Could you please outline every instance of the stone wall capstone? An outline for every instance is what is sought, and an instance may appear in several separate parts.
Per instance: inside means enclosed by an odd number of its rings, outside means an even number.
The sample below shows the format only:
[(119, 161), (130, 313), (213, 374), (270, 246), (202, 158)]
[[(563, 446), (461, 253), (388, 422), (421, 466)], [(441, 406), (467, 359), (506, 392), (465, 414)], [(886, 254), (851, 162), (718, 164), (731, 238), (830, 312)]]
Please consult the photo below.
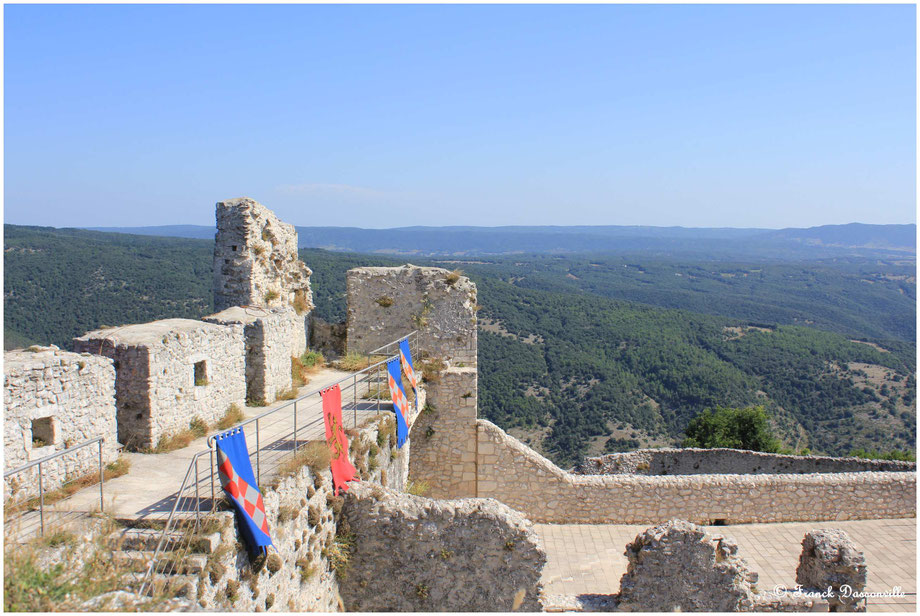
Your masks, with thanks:
[(530, 522), (504, 505), (489, 499), (433, 500), (362, 483), (349, 490), (345, 497), (343, 517), (347, 532), (354, 537), (348, 575), (339, 582), (341, 595), (347, 611), (484, 611), (489, 612), (540, 611), (541, 575), (546, 558)]
[(167, 319), (148, 323), (93, 331), (73, 340), (75, 350), (104, 356), (114, 360), (116, 376), (115, 387), (119, 441), (132, 449), (154, 448), (162, 438), (188, 428), (191, 421), (196, 418), (210, 424), (222, 417), (231, 404), (244, 404), (246, 393), (245, 345), (243, 326), (238, 324), (225, 326), (186, 319)]
[(864, 472), (752, 475), (575, 475), (564, 471), (488, 421), (478, 419), (478, 496), (493, 497), (521, 512), (536, 523), (657, 523), (676, 518), (700, 524), (901, 518), (916, 516), (916, 472)]
[[(99, 436), (104, 437), (103, 464), (116, 460), (118, 451), (115, 394), (115, 370), (110, 359), (93, 355), (67, 352), (52, 346), (4, 353), (4, 469), (9, 470)], [(48, 490), (58, 486), (66, 479), (98, 472), (99, 447), (92, 445), (42, 465), (43, 489)], [(37, 468), (5, 480), (5, 497), (28, 497), (38, 493)]]
[(235, 306), (264, 306), (273, 307), (294, 305), (303, 316), (313, 308), (310, 280), (311, 270), (299, 259), (297, 234), (294, 226), (281, 221), (271, 210), (254, 200), (244, 197), (216, 203), (216, 217), (217, 229), (214, 251), (214, 294), (215, 310), (220, 311)]
[(883, 472), (908, 472), (916, 470), (916, 463), (890, 460), (874, 460), (851, 457), (841, 458), (808, 455), (804, 456), (767, 453), (726, 448), (699, 449), (695, 448), (661, 448), (609, 454), (584, 459), (573, 472), (582, 475), (626, 474), (651, 475), (730, 474), (762, 474), (829, 473), (870, 471)]
[(233, 307), (203, 318), (205, 322), (227, 325), (237, 324), (244, 327), (246, 354), (246, 400), (273, 403), (279, 394), (292, 388), (291, 358), (300, 356), (306, 350), (306, 336), (303, 318), (291, 307), (270, 308), (248, 307)]
[(442, 359), (456, 366), (475, 366), (477, 362), (476, 287), (467, 277), (458, 275), (441, 268), (420, 267), (407, 264), (400, 267), (366, 267), (349, 270), (347, 274), (347, 350), (351, 352), (368, 353), (413, 331), (418, 330), (418, 346), (422, 351), (422, 356)]

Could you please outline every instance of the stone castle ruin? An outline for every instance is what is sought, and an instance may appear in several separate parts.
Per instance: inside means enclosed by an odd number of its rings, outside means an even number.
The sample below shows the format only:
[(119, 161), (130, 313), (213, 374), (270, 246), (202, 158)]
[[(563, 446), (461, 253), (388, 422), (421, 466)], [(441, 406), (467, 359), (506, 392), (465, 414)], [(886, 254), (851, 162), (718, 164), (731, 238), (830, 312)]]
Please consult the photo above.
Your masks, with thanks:
[[(728, 538), (714, 538), (693, 525), (916, 517), (916, 465), (712, 450), (637, 451), (589, 460), (573, 473), (562, 469), (478, 414), (476, 285), (465, 276), (438, 267), (360, 267), (347, 272), (347, 322), (317, 326), (313, 339), (351, 353), (367, 354), (412, 332), (418, 332), (415, 368), (424, 392), (405, 447), (398, 449), (384, 421), (354, 427), (350, 454), (363, 479), (341, 500), (331, 494), (329, 469), (308, 468), (264, 488), (266, 512), (279, 537), (265, 576), (254, 569), (240, 543), (233, 543), (187, 592), (203, 606), (250, 610), (348, 609), (437, 611), (541, 609), (555, 604), (541, 595), (540, 576), (545, 560), (531, 523), (654, 524), (627, 547), (630, 566), (619, 593), (603, 597), (603, 609), (635, 610), (680, 609), (791, 611), (804, 605), (791, 600), (768, 601), (753, 589), (755, 579)], [(114, 459), (119, 446), (145, 452), (196, 421), (212, 425), (234, 404), (271, 404), (292, 387), (291, 359), (306, 351), (312, 300), (309, 268), (298, 258), (296, 230), (255, 200), (244, 198), (218, 202), (214, 260), (215, 314), (197, 320), (173, 319), (92, 331), (74, 340), (75, 354), (49, 348), (5, 353), (5, 445), (7, 470), (89, 438), (104, 436), (106, 462)], [(843, 535), (807, 537), (800, 567), (803, 585), (859, 581), (859, 555)], [(351, 536), (352, 570), (343, 580), (330, 573), (337, 537)], [(56, 480), (94, 470), (95, 462), (76, 455), (50, 475)], [(409, 484), (429, 486), (428, 499), (406, 494)], [(215, 541), (238, 541), (229, 521)], [(559, 604), (572, 609), (596, 609), (582, 602)], [(661, 580), (679, 580), (664, 588)]]

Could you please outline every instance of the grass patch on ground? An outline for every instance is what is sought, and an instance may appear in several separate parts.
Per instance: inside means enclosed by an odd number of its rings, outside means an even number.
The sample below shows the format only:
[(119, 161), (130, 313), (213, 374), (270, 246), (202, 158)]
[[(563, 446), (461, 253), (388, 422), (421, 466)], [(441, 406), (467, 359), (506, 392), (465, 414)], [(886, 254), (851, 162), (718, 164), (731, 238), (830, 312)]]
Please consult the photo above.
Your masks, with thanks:
[(295, 454), (283, 462), (278, 468), (278, 472), (272, 480), (271, 485), (276, 487), (283, 478), (291, 476), (305, 466), (309, 467), (315, 476), (330, 467), (331, 454), (325, 442), (315, 441), (307, 443), (297, 450)]
[(325, 359), (321, 352), (307, 350), (300, 357), (291, 357), (291, 369), (292, 383), (294, 387), (301, 387), (309, 382), (309, 374), (317, 370), (325, 365)]
[(222, 416), (214, 426), (219, 430), (226, 430), (243, 420), (243, 413), (239, 406), (234, 403), (229, 406), (223, 417)]
[(341, 370), (351, 372), (362, 370), (370, 365), (370, 357), (366, 355), (354, 352), (350, 352), (336, 362), (336, 367)]

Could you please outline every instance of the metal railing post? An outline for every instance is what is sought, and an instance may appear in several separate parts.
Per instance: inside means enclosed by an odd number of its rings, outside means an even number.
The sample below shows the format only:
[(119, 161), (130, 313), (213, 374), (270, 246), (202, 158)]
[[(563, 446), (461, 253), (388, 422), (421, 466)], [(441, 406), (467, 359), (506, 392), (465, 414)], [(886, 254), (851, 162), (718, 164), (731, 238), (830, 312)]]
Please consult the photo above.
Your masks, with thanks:
[(103, 488), (104, 480), (103, 453), (103, 446), (104, 440), (99, 440), (99, 447), (98, 457), (99, 465), (99, 478), (100, 500), (100, 512), (104, 512), (104, 492)]
[(215, 467), (214, 450), (212, 447), (209, 452), (210, 462), (210, 473), (211, 495), (211, 511), (214, 511), (216, 508), (216, 497), (214, 480), (215, 474)]
[(256, 428), (256, 436), (257, 448), (256, 453), (257, 475), (257, 484), (261, 485), (260, 473), (261, 469), (260, 464), (260, 437), (259, 422), (258, 417), (255, 422)]
[(353, 377), (353, 407), (354, 427), (357, 428), (357, 377), (356, 373)]
[(196, 456), (194, 460), (195, 466), (195, 483), (196, 505), (195, 510), (196, 524), (196, 528), (200, 526), (200, 503), (199, 480), (199, 476), (198, 457)]
[(294, 400), (293, 407), (293, 433), (294, 449), (295, 455), (298, 447), (297, 434), (297, 400)]
[(40, 533), (42, 537), (44, 534), (44, 504), (43, 483), (42, 464), (39, 462), (38, 467), (39, 482), (40, 502)]
[(380, 411), (380, 391), (381, 386), (380, 373), (380, 366), (375, 371), (375, 389), (376, 407), (376, 411), (379, 415)]

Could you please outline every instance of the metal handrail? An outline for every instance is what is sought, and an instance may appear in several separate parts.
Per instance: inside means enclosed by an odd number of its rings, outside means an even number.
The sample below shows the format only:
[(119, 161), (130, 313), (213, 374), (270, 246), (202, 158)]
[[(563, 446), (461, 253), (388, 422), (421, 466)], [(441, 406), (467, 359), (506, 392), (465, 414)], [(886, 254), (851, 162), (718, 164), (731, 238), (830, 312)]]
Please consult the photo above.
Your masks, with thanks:
[(380, 351), (388, 347), (393, 345), (397, 345), (404, 340), (408, 340), (411, 336), (416, 335), (416, 347), (417, 345), (418, 330), (414, 330), (402, 337), (388, 343), (368, 353), (368, 355), (375, 355)]
[[(360, 377), (374, 373), (382, 366), (399, 355), (395, 354), (323, 387), (315, 389), (287, 403), (240, 422), (228, 429), (209, 436), (206, 440), (209, 449), (198, 453), (191, 459), (185, 476), (179, 489), (176, 493), (176, 499), (164, 526), (161, 536), (149, 565), (138, 593), (142, 594), (149, 587), (168, 534), (172, 527), (181, 502), (186, 498), (182, 495), (189, 489), (193, 468), (195, 479), (195, 509), (196, 523), (200, 523), (201, 504), (200, 506), (198, 460), (205, 455), (210, 455), (209, 473), (210, 484), (212, 513), (216, 507), (215, 464), (215, 441), (230, 433), (238, 431), (251, 424), (256, 424), (256, 447), (254, 452), (249, 452), (250, 458), (255, 454), (257, 482), (261, 483), (261, 465), (259, 461), (261, 446), (259, 439), (259, 421), (282, 410), (293, 410), (294, 451), (297, 452), (297, 421), (298, 403), (319, 394), (327, 388), (348, 383), (353, 383), (355, 407), (355, 422), (357, 426), (357, 385)], [(414, 331), (368, 354), (373, 355), (382, 349), (392, 346), (415, 335), (416, 353), (418, 342), (418, 331)], [(380, 412), (380, 400), (378, 396), (376, 408)]]
[(71, 447), (67, 448), (21, 466), (4, 472), (3, 477), (5, 479), (35, 467), (39, 468), (38, 471), (40, 536), (44, 536), (45, 527), (44, 502), (44, 487), (42, 465), (90, 445), (98, 443), (98, 464), (99, 482), (100, 512), (104, 511), (104, 482), (103, 451), (104, 437), (98, 436)]
[[(294, 405), (308, 398), (316, 395), (324, 390), (351, 380), (360, 375), (368, 373), (395, 358), (399, 358), (397, 353), (382, 360), (359, 371), (354, 372), (343, 378), (335, 382), (313, 390), (295, 399), (290, 401), (286, 404), (270, 410), (236, 424), (227, 430), (221, 432), (208, 437), (206, 442), (209, 448), (213, 448), (214, 442), (223, 434), (241, 428)], [(413, 334), (418, 332), (411, 332), (411, 333), (383, 346), (368, 354), (373, 355), (380, 350), (409, 338)]]
[(3, 477), (5, 479), (13, 475), (67, 454), (71, 452), (97, 442), (104, 442), (104, 437), (99, 436), (76, 445), (65, 449), (37, 460), (35, 460), (17, 468), (4, 472)]

